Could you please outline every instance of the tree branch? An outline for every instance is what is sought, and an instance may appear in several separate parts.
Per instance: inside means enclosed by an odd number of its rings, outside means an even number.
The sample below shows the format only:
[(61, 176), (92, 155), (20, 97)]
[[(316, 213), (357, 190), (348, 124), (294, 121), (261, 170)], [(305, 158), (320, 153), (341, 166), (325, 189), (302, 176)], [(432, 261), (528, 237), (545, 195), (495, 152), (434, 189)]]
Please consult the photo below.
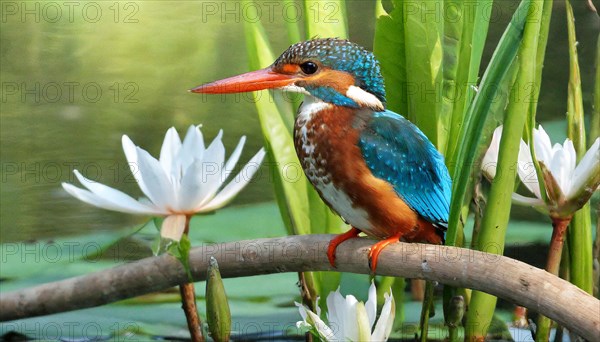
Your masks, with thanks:
[[(380, 275), (427, 279), (458, 287), (464, 287), (486, 292), (526, 307), (543, 314), (588, 340), (600, 340), (600, 301), (567, 282), (533, 266), (505, 257), (462, 248), (419, 244), (398, 243), (389, 246), (382, 252), (377, 270)], [(0, 320), (3, 321), (55, 313), (101, 305), (172, 287), (187, 281), (187, 275), (179, 261), (168, 255), (144, 259), (99, 272), (7, 293), (0, 294)], [(206, 245), (194, 248), (190, 253), (190, 265), (195, 281), (205, 280), (210, 256), (214, 256), (218, 260), (222, 277), (237, 277), (284, 272), (317, 271), (332, 270), (325, 252), (332, 235), (304, 235)], [(337, 249), (337, 271), (369, 274), (367, 252), (373, 241), (366, 238), (348, 240)]]

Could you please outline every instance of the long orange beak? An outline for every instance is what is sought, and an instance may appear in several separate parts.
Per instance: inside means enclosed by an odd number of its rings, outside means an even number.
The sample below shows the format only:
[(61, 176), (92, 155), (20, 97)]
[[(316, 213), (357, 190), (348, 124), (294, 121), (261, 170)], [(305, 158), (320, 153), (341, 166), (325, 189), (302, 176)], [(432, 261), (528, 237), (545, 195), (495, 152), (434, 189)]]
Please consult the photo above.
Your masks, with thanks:
[(283, 87), (292, 84), (296, 79), (294, 75), (283, 74), (275, 72), (269, 67), (267, 68), (216, 81), (192, 89), (189, 91), (196, 93), (217, 94), (246, 92)]

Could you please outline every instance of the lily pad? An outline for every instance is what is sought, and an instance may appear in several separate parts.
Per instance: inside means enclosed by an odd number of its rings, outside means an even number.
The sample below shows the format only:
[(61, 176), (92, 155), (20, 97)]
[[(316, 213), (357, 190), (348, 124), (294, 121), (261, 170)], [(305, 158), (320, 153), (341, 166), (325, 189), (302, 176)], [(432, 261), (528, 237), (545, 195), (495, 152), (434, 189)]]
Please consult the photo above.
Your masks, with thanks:
[(48, 270), (53, 270), (56, 275), (55, 279), (68, 277), (75, 274), (65, 272), (65, 268), (69, 269), (72, 265), (82, 262), (80, 275), (100, 268), (96, 266), (105, 266), (100, 260), (100, 255), (110, 247), (120, 240), (136, 232), (141, 227), (129, 227), (111, 232), (106, 232), (60, 238), (48, 240), (34, 240), (22, 242), (6, 243), (0, 244), (0, 259), (1, 265), (0, 274), (1, 284), (8, 280), (21, 279), (38, 276)]

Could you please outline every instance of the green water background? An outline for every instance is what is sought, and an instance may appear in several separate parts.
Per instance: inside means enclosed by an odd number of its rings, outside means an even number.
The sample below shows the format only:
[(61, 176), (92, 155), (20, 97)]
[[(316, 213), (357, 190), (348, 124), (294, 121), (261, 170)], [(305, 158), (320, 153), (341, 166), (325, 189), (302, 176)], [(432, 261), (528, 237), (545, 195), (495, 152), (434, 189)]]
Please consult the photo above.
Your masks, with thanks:
[[(66, 194), (60, 186), (61, 181), (75, 182), (71, 170), (77, 168), (90, 178), (137, 196), (141, 194), (131, 176), (121, 148), (120, 136), (127, 133), (136, 144), (157, 156), (166, 128), (173, 126), (182, 134), (189, 125), (202, 123), (205, 139), (212, 140), (220, 128), (224, 130), (224, 142), (229, 154), (242, 134), (249, 137), (241, 161), (246, 161), (263, 145), (254, 105), (249, 95), (203, 96), (187, 93), (188, 88), (213, 80), (248, 71), (243, 32), (244, 20), (261, 20), (267, 29), (274, 51), (282, 51), (289, 45), (284, 25), (285, 20), (297, 21), (301, 27), (304, 18), (302, 5), (287, 7), (278, 2), (257, 1), (260, 18), (248, 16), (249, 10), (236, 1), (113, 1), (75, 2), (69, 7), (63, 2), (28, 2), (3, 2), (0, 26), (0, 74), (2, 89), (0, 121), (0, 162), (1, 166), (0, 217), (0, 242), (20, 241), (110, 230), (141, 222), (144, 218), (105, 211), (81, 203)], [(538, 119), (546, 123), (556, 142), (564, 140), (568, 71), (567, 36), (563, 2), (555, 2)], [(599, 29), (598, 15), (587, 10), (584, 1), (574, 1), (586, 114), (591, 112), (595, 47)], [(353, 41), (371, 48), (374, 28), (374, 1), (347, 1), (350, 35)], [(505, 0), (495, 2), (483, 66), (487, 62), (518, 1)], [(264, 167), (255, 179), (232, 204), (245, 204), (274, 200), (268, 171)], [(539, 219), (527, 209), (526, 216)]]

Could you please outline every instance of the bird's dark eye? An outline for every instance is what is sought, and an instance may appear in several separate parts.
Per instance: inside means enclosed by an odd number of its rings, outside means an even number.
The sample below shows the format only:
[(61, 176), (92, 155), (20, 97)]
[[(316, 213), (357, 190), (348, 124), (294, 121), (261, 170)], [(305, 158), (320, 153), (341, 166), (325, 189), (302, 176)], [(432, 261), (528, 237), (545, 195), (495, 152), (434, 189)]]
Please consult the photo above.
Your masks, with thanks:
[(308, 61), (310, 62), (305, 62), (300, 65), (301, 70), (306, 74), (313, 74), (318, 70), (318, 66), (313, 62), (312, 62)]

